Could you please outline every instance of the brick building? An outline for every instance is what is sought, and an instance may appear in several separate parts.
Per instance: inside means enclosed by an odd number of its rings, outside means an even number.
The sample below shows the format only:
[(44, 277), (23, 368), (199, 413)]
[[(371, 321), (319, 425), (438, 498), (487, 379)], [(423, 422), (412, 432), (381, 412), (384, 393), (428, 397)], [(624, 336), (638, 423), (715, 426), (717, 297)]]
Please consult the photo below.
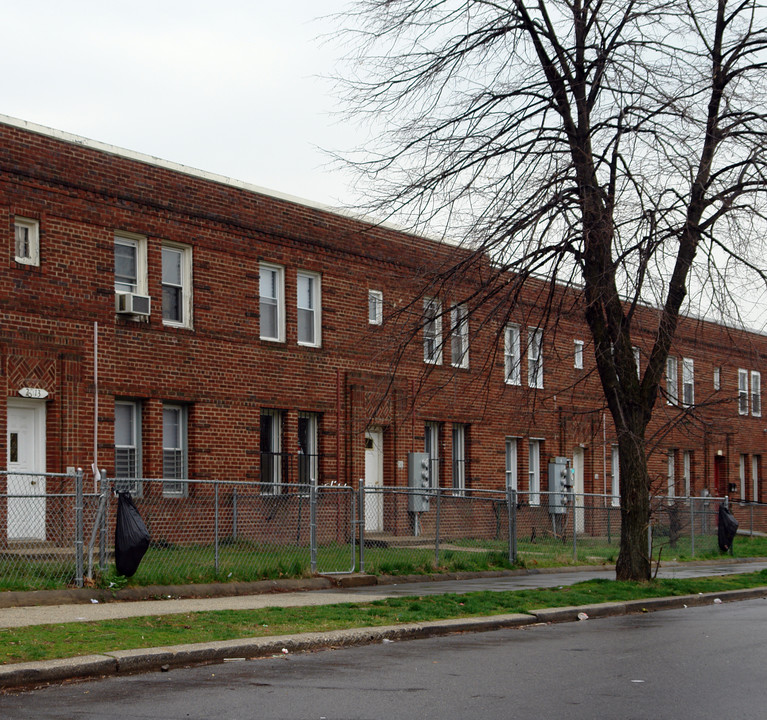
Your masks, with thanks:
[[(114, 477), (165, 479), (163, 494), (184, 499), (186, 478), (260, 480), (263, 492), (277, 494), (285, 484), (307, 482), (407, 486), (407, 452), (428, 451), (432, 482), (448, 488), (503, 487), (506, 482), (531, 495), (546, 489), (545, 466), (552, 455), (571, 458), (577, 492), (617, 494), (618, 475), (614, 431), (602, 400), (586, 327), (567, 288), (557, 288), (563, 310), (555, 322), (542, 322), (537, 299), (542, 287), (529, 286), (511, 313), (461, 303), (482, 272), (475, 268), (453, 286), (422, 294), (431, 271), (460, 251), (455, 248), (368, 223), (306, 202), (9, 118), (0, 118), (0, 227), (5, 228), (5, 256), (0, 273), (0, 432), (8, 469), (59, 472), (96, 463)], [(766, 496), (761, 478), (767, 426), (761, 419), (760, 371), (767, 348), (765, 337), (688, 318), (681, 323), (650, 433), (651, 471), (659, 492), (679, 495), (732, 492), (736, 498), (761, 502)], [(35, 530), (8, 526), (8, 537), (34, 535)], [(640, 371), (646, 357), (640, 332), (636, 352)], [(652, 308), (641, 309), (647, 328), (657, 322)], [(0, 493), (16, 491), (0, 476)]]

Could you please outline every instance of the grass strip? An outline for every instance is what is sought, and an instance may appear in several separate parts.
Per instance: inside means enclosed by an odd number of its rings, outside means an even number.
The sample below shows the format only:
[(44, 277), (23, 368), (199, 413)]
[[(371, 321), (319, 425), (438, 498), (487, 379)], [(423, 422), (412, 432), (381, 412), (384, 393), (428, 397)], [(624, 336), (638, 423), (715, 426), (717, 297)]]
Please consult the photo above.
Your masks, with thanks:
[(347, 603), (323, 606), (214, 611), (161, 616), (149, 616), (97, 622), (60, 624), (0, 629), (0, 664), (56, 659), (121, 650), (340, 629), (523, 612), (538, 608), (556, 607), (716, 592), (767, 585), (767, 569), (753, 573), (690, 579), (660, 579), (645, 583), (625, 582), (597, 579), (568, 586), (510, 591), (485, 591), (462, 594), (445, 594), (387, 599), (365, 603)]

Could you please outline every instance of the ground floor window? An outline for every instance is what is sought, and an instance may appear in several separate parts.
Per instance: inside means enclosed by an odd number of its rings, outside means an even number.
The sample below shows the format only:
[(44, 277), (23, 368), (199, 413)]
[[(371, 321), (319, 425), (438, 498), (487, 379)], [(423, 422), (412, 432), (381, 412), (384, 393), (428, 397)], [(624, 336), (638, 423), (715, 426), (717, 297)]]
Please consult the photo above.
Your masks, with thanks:
[(187, 429), (188, 410), (186, 406), (165, 403), (163, 407), (163, 495), (168, 496), (183, 496), (186, 492), (186, 483), (180, 481), (188, 478), (188, 462)]
[(281, 492), (283, 479), (282, 474), (283, 467), (282, 462), (282, 426), (283, 414), (281, 410), (266, 409), (261, 411), (260, 422), (260, 480), (262, 484), (261, 490), (265, 493), (274, 494)]

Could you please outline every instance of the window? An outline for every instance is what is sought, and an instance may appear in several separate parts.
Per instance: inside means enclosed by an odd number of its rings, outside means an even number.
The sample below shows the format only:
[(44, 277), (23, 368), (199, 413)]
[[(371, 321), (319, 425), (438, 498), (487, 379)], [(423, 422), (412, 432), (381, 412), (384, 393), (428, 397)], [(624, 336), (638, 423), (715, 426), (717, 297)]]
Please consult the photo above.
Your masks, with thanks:
[(738, 411), (740, 415), (748, 415), (748, 371), (744, 369), (738, 369)]
[(537, 328), (528, 328), (528, 385), (532, 388), (543, 388), (542, 336), (542, 330)]
[(260, 472), (261, 492), (268, 494), (277, 494), (282, 492), (282, 423), (283, 415), (282, 411), (270, 409), (261, 410), (260, 421)]
[(19, 217), (15, 217), (14, 222), (15, 246), (15, 261), (20, 264), (39, 266), (39, 223), (35, 220)]
[(467, 368), (469, 364), (468, 348), (469, 342), (468, 319), (467, 308), (461, 304), (452, 308), (451, 313), (451, 354), (452, 366), (460, 368)]
[(677, 358), (674, 356), (668, 356), (666, 363), (666, 389), (667, 403), (671, 405), (677, 404), (678, 400), (678, 367)]
[(381, 291), (369, 290), (368, 293), (368, 323), (374, 325), (381, 325), (383, 316), (383, 295)]
[(424, 298), (424, 317), (423, 332), (424, 354), (424, 362), (432, 364), (442, 364), (442, 336), (441, 313), (441, 304), (438, 299), (430, 298)]
[(693, 456), (692, 451), (686, 449), (683, 453), (683, 470), (684, 494), (686, 497), (690, 497), (692, 489), (692, 472)]
[(721, 388), (721, 367), (715, 367), (713, 371), (713, 387), (715, 391), (719, 391)]
[(584, 342), (581, 340), (574, 340), (574, 369), (583, 369), (583, 360)]
[(751, 371), (751, 414), (756, 417), (761, 417), (761, 376), (759, 371)]
[(317, 413), (300, 412), (298, 416), (298, 482), (303, 486), (316, 485), (318, 481), (318, 417)]
[(177, 481), (188, 478), (187, 431), (187, 407), (178, 405), (164, 404), (163, 409), (163, 496), (183, 496), (186, 491), (186, 483)]
[(506, 326), (505, 333), (505, 353), (504, 357), (505, 373), (505, 380), (506, 384), (521, 385), (520, 339), (520, 328), (516, 325), (511, 324)]
[(466, 426), (463, 424), (454, 423), (452, 433), (452, 480), (453, 494), (462, 495), (465, 489), (466, 469)]
[(540, 450), (541, 440), (529, 440), (529, 467), (528, 471), (529, 479), (529, 505), (540, 505)]
[(122, 292), (147, 295), (147, 278), (146, 239), (142, 237), (119, 234), (114, 236), (114, 286), (115, 292)]
[(115, 479), (115, 490), (119, 492), (130, 492), (134, 497), (140, 495), (141, 490), (140, 483), (135, 480), (141, 473), (141, 434), (140, 430), (141, 410), (141, 404), (135, 401), (119, 400), (115, 403), (114, 443), (115, 463), (114, 467)]
[(429, 457), (429, 483), (430, 487), (435, 488), (439, 487), (439, 423), (432, 422), (425, 423), (424, 446), (424, 451)]
[(612, 506), (616, 507), (620, 507), (620, 473), (619, 450), (617, 445), (613, 445), (611, 455), (611, 484)]
[(284, 287), (284, 268), (274, 265), (260, 264), (259, 287), (260, 297), (259, 306), (260, 328), (260, 338), (266, 340), (285, 342), (285, 310)]
[(683, 358), (682, 363), (682, 376), (683, 406), (688, 407), (693, 406), (695, 402), (694, 391), (694, 360), (689, 358)]
[(748, 457), (746, 454), (740, 454), (739, 459), (739, 468), (740, 500), (745, 502), (746, 498), (746, 472)]
[(676, 451), (672, 449), (668, 451), (667, 460), (667, 498), (674, 498), (676, 493), (675, 484), (675, 455)]
[(186, 327), (191, 327), (191, 248), (173, 245), (163, 245), (162, 250), (162, 298), (163, 322), (167, 325)]
[(321, 311), (320, 276), (314, 273), (300, 272), (297, 275), (297, 326), (298, 344), (309, 346), (321, 346)]
[(637, 377), (641, 379), (641, 375), (640, 358), (641, 355), (639, 347), (632, 346), (632, 351), (636, 370), (637, 374)]
[(512, 490), (516, 491), (518, 488), (518, 442), (517, 438), (507, 436), (505, 444), (505, 456), (506, 486), (507, 490)]
[(761, 465), (761, 455), (752, 455), (752, 487), (753, 495), (752, 500), (755, 502), (760, 502), (759, 482)]

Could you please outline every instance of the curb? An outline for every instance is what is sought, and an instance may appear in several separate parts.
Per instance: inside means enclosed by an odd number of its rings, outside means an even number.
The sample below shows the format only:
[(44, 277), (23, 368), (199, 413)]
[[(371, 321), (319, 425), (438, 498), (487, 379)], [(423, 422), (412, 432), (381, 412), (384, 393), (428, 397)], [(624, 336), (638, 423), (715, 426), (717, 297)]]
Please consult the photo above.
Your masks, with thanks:
[(24, 688), (63, 681), (168, 670), (175, 668), (246, 660), (298, 652), (434, 637), (467, 632), (481, 632), (534, 625), (578, 621), (583, 613), (589, 618), (604, 618), (711, 604), (767, 597), (767, 586), (714, 593), (679, 596), (556, 608), (535, 609), (529, 613), (442, 620), (422, 623), (340, 630), (324, 633), (309, 633), (131, 650), (48, 661), (22, 663), (0, 667), (0, 690)]

